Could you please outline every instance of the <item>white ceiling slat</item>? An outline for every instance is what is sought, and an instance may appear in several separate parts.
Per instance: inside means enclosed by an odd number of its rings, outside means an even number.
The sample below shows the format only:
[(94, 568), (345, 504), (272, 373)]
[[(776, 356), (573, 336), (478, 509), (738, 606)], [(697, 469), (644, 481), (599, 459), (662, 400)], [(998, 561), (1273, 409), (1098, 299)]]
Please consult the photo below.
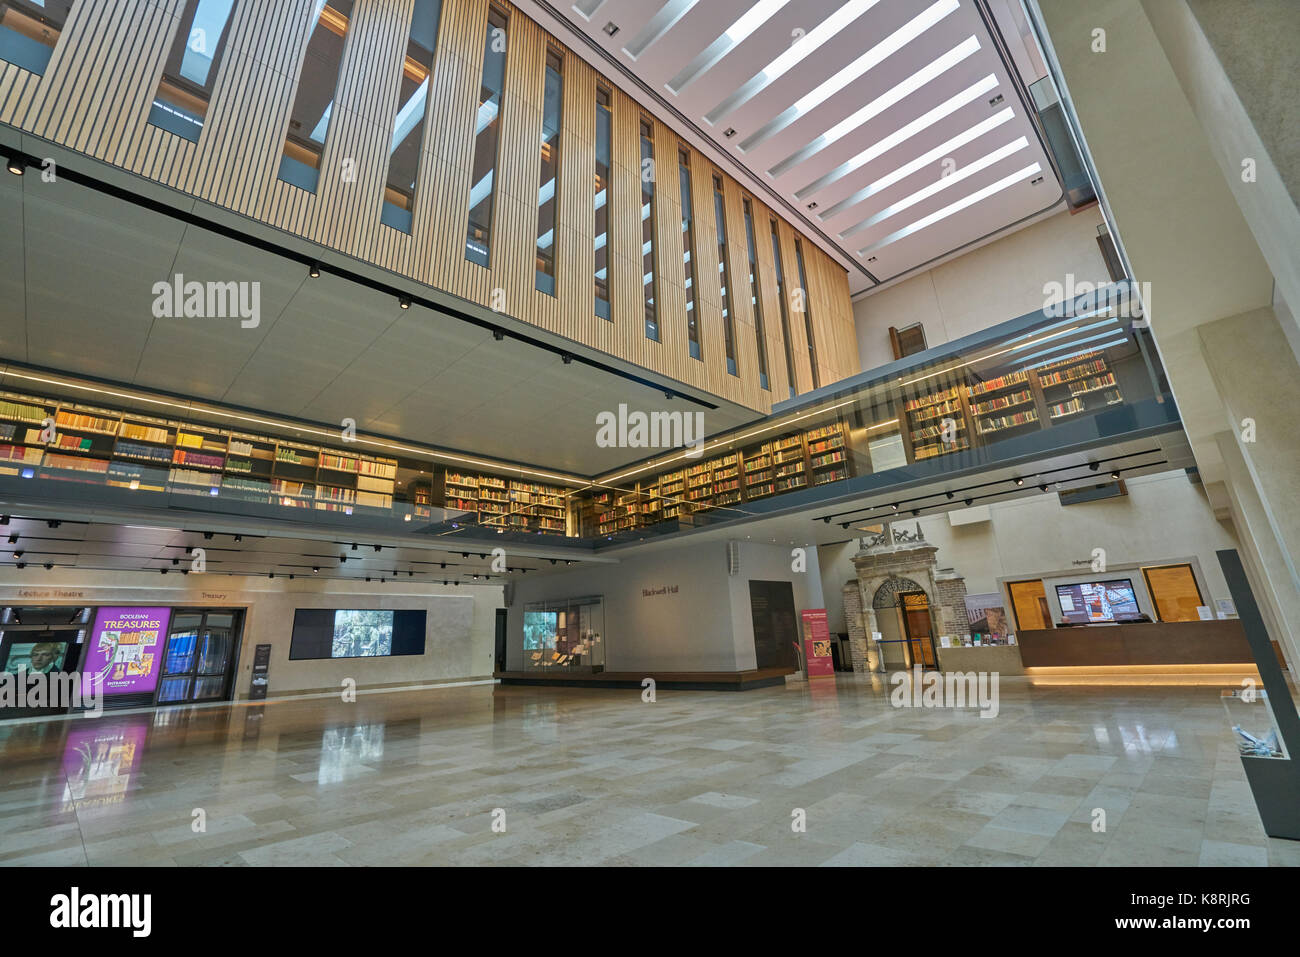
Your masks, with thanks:
[[(799, 0), (716, 0), (690, 5), (609, 0), (589, 22), (566, 5), (549, 8), (519, 0), (570, 45), (597, 47), (635, 78), (627, 87), (647, 109), (680, 126), (682, 115), (694, 126), (690, 132), (731, 156), (763, 200), (797, 211), (798, 226), (849, 270), (851, 293), (873, 287), (863, 268), (885, 282), (1062, 203), (1063, 197), (1031, 118), (1018, 97), (988, 26), (971, 0)], [(969, 196), (981, 197), (928, 228), (918, 229), (864, 255), (839, 233), (873, 218), (940, 176), (946, 159), (959, 165), (988, 154), (967, 148), (973, 140), (985, 145), (983, 122), (997, 116), (1000, 138), (991, 149), (1024, 136), (1028, 144), (1021, 168), (1037, 163), (1045, 173), (1043, 183), (1018, 182), (994, 192), (987, 189), (1013, 171), (993, 162), (943, 187), (944, 203), (915, 203), (921, 217)], [(635, 42), (639, 55), (631, 59), (623, 48)], [(620, 29), (613, 39), (603, 31), (610, 22)], [(944, 143), (951, 143), (952, 155), (934, 153)], [(983, 131), (963, 140), (961, 135), (978, 126)], [(550, 9), (566, 18), (557, 24)]]

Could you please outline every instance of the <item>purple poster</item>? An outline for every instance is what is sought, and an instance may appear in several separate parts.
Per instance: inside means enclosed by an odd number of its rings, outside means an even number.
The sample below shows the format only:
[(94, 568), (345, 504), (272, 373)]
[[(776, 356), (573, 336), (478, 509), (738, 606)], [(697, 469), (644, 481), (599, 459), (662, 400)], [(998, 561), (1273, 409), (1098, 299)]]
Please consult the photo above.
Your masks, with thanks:
[(170, 609), (165, 607), (105, 607), (98, 610), (88, 642), (82, 671), (89, 679), (100, 678), (103, 682), (103, 694), (150, 693), (155, 689), (170, 617)]

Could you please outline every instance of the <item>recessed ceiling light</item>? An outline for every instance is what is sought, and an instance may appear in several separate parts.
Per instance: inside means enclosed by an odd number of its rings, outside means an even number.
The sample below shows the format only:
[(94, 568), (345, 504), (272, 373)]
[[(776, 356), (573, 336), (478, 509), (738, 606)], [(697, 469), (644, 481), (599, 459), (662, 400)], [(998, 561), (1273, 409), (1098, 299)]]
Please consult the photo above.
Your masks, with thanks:
[(611, 20), (603, 27), (603, 31), (609, 36), (612, 37), (618, 33), (621, 28)]

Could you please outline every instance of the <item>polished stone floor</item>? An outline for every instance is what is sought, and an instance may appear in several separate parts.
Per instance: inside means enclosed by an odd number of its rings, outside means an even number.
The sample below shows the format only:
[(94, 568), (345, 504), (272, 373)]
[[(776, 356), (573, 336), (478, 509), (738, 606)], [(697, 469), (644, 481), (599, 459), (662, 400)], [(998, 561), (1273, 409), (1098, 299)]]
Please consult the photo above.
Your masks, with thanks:
[[(742, 693), (664, 692), (647, 704), (639, 691), (473, 687), (361, 695), (352, 703), (320, 698), (0, 725), (0, 865), (567, 865), (1300, 865), (1300, 843), (1268, 839), (1263, 832), (1214, 687), (1030, 687), (1025, 678), (1002, 681), (1000, 716), (982, 720), (976, 711), (893, 708), (885, 686), (842, 675), (836, 682), (802, 683)], [(1105, 831), (1091, 827), (1097, 807), (1105, 811)], [(791, 828), (798, 808), (804, 812), (806, 831)]]

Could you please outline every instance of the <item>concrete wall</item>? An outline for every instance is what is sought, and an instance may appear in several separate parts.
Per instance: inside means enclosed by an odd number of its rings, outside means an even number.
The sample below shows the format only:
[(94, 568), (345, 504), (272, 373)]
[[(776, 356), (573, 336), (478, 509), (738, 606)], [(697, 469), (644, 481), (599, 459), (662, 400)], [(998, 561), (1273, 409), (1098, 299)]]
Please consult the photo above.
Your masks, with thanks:
[[(739, 542), (740, 572), (735, 576), (728, 575), (726, 542), (711, 541), (632, 556), (616, 565), (586, 567), (550, 575), (528, 576), (518, 581), (509, 614), (508, 668), (523, 670), (522, 630), (524, 606), (531, 602), (598, 595), (604, 597), (606, 670), (612, 672), (679, 671), (734, 672), (756, 667), (748, 586), (749, 580), (792, 581), (797, 612), (810, 607), (824, 607), (816, 555), (810, 549), (807, 573), (792, 573), (790, 548)], [(663, 594), (644, 594), (667, 586), (671, 591)]]
[(930, 348), (1039, 309), (1045, 306), (1044, 285), (1049, 282), (1065, 283), (1066, 273), (1074, 273), (1075, 281), (1110, 282), (1096, 238), (1098, 226), (1104, 221), (1095, 207), (1075, 215), (1063, 212), (885, 289), (860, 298), (853, 306), (862, 369), (869, 370), (894, 360), (887, 329), (922, 322)]
[[(919, 518), (926, 540), (938, 547), (937, 562), (965, 577), (968, 594), (999, 592), (1001, 580), (1060, 576), (1061, 581), (1097, 578), (1087, 566), (1071, 566), (1072, 560), (1091, 560), (1093, 548), (1105, 548), (1108, 570), (1119, 571), (1145, 564), (1191, 561), (1210, 607), (1217, 598), (1231, 598), (1213, 552), (1238, 545), (1229, 523), (1218, 521), (1202, 489), (1179, 470), (1127, 480), (1128, 497), (1061, 507), (1056, 494), (1042, 494), (989, 505), (990, 521), (953, 527), (946, 514)], [(851, 558), (858, 548), (855, 542), (820, 549), (823, 587), (828, 595), (854, 576)], [(831, 614), (831, 632), (845, 632), (841, 606)], [(1145, 589), (1139, 572), (1132, 576), (1141, 602), (1145, 601)]]
[[(500, 586), (466, 586), (446, 588), (390, 583), (376, 588), (361, 582), (192, 576), (54, 569), (50, 570), (28, 568), (21, 571), (11, 568), (0, 569), (0, 604), (156, 605), (246, 608), (234, 697), (243, 700), (248, 694), (254, 648), (258, 644), (273, 645), (269, 676), (269, 695), (339, 690), (343, 678), (354, 678), (358, 689), (407, 684), (427, 684), (492, 676), (496, 609), (502, 603)], [(387, 658), (291, 661), (288, 653), (296, 608), (341, 608), (426, 609), (425, 654)]]

